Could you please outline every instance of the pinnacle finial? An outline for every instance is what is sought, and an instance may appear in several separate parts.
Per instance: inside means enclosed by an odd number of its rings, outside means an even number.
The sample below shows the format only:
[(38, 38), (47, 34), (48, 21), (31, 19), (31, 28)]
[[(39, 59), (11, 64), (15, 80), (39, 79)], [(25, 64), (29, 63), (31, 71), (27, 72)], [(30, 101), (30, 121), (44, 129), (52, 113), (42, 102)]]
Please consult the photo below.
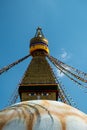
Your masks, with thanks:
[(35, 37), (44, 37), (42, 30), (41, 26), (40, 28), (39, 26), (36, 31)]
[(42, 28), (40, 27), (38, 27), (37, 30), (42, 30)]

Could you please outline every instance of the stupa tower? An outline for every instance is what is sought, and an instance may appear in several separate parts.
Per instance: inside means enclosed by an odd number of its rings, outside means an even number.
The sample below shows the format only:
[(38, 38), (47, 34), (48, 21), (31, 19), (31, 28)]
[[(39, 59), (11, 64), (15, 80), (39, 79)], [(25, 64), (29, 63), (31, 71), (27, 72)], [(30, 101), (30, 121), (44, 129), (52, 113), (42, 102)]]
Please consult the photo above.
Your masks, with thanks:
[(21, 100), (21, 101), (34, 100), (42, 99), (51, 100), (58, 100), (78, 108), (77, 104), (76, 104), (71, 96), (68, 92), (66, 88), (62, 83), (60, 79), (53, 71), (54, 68), (52, 68), (50, 63), (51, 63), (62, 73), (76, 85), (86, 93), (87, 93), (87, 85), (84, 84), (87, 83), (87, 73), (81, 71), (55, 58), (49, 54), (48, 41), (44, 36), (42, 32), (42, 29), (38, 27), (35, 35), (30, 41), (30, 50), (29, 54), (10, 64), (0, 69), (0, 75), (7, 71), (13, 67), (26, 59), (31, 56), (32, 56), (32, 59), (18, 87), (17, 86), (11, 97), (9, 101), (9, 105), (14, 104), (17, 100), (19, 95)]
[(48, 55), (49, 54), (48, 41), (44, 36), (42, 32), (42, 29), (38, 27), (36, 31), (35, 37), (30, 40), (30, 54), (32, 55), (32, 59), (27, 69), (19, 86), (19, 93), (21, 101), (33, 100), (40, 99), (57, 100), (58, 100), (58, 84), (55, 78), (55, 76), (49, 63), (48, 62), (47, 58), (46, 60), (46, 55)]

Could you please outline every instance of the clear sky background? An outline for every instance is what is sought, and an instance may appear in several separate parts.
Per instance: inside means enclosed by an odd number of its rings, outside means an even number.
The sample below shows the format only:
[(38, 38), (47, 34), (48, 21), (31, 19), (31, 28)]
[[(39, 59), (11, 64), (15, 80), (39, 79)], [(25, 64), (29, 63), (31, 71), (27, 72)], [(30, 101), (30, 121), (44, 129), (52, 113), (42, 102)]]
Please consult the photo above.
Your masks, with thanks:
[[(42, 27), (45, 37), (49, 40), (49, 44), (50, 54), (51, 55), (58, 59), (59, 59), (68, 64), (85, 72), (87, 72), (87, 0), (0, 0), (0, 68), (1, 68), (15, 61), (28, 54), (29, 52), (29, 41), (35, 34), (36, 29), (38, 26)], [(30, 58), (26, 60), (0, 76), (0, 109), (2, 109), (7, 105), (9, 100), (11, 97), (13, 92), (20, 82), (27, 67), (30, 62)], [(87, 113), (87, 93), (84, 93), (79, 87), (75, 85), (68, 79), (65, 80), (65, 76), (61, 75), (59, 75), (65, 86), (67, 90), (73, 99), (77, 104), (80, 110), (86, 113)]]

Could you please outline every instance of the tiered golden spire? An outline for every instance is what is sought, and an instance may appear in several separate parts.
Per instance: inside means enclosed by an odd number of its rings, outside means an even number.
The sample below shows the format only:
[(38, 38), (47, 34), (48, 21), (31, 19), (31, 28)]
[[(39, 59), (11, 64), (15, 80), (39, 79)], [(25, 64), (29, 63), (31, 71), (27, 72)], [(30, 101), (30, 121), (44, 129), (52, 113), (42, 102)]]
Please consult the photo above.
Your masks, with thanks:
[(36, 31), (35, 37), (30, 40), (30, 54), (33, 55), (33, 53), (39, 50), (40, 50), (46, 53), (49, 53), (48, 42), (48, 41), (44, 36), (42, 32), (42, 30), (39, 26)]

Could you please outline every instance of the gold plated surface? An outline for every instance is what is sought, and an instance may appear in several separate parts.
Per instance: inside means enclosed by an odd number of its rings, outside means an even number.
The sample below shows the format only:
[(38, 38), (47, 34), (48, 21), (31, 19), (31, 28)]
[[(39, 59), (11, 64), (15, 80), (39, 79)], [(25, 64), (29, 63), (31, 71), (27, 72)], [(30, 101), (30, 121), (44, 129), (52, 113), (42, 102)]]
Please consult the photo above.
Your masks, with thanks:
[(48, 41), (44, 36), (42, 32), (41, 28), (38, 28), (36, 32), (35, 37), (30, 40), (30, 53), (32, 56), (34, 52), (38, 50), (38, 51), (41, 50), (46, 51), (44, 52), (49, 53), (48, 42)]

